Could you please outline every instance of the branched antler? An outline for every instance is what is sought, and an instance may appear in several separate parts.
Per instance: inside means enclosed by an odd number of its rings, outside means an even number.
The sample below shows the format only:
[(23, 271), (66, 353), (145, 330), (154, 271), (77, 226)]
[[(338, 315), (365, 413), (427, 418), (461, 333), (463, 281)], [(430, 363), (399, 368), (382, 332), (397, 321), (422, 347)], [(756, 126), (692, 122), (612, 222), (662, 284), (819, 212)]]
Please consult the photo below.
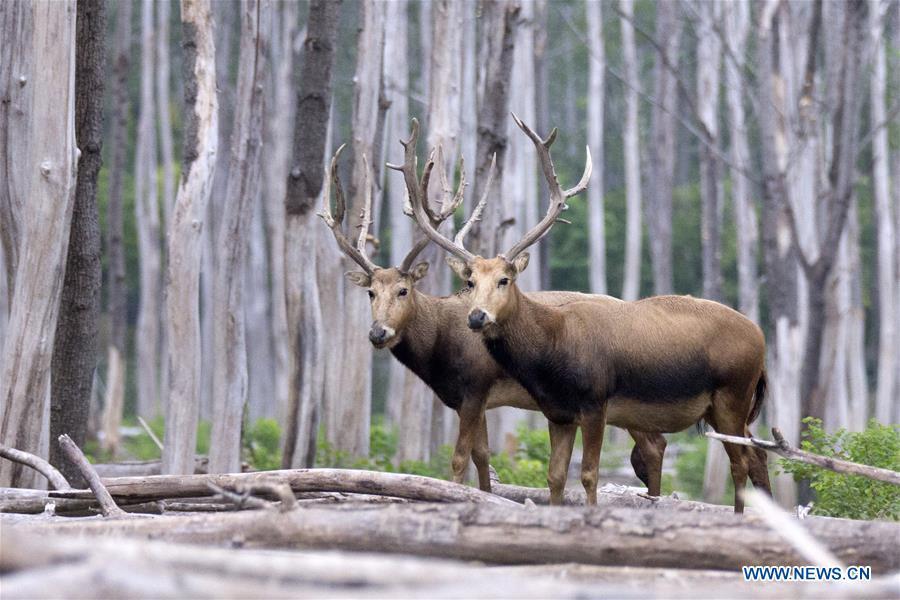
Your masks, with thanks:
[[(355, 248), (342, 231), (343, 220), (346, 212), (346, 204), (337, 167), (337, 161), (346, 144), (339, 147), (332, 159), (330, 165), (330, 177), (325, 178), (323, 193), (323, 208), (318, 214), (325, 222), (331, 230), (341, 250), (364, 270), (367, 274), (371, 275), (380, 268), (368, 256), (366, 250), (366, 242), (368, 238), (368, 229), (372, 222), (371, 213), (372, 192), (369, 183), (369, 172), (367, 160), (363, 155), (366, 176), (365, 185), (366, 189), (365, 200), (360, 219), (360, 229)], [(335, 214), (331, 213), (331, 187), (333, 183), (335, 194)]]

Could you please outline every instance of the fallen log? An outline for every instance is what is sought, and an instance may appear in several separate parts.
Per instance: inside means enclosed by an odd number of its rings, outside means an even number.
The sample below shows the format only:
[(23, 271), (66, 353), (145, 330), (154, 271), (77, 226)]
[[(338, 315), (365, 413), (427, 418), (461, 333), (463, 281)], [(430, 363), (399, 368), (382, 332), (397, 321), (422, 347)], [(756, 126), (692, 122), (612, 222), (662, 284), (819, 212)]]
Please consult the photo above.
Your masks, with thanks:
[[(598, 504), (626, 508), (642, 508), (706, 512), (734, 513), (733, 505), (720, 505), (681, 499), (675, 495), (652, 497), (642, 492), (642, 488), (636, 488), (611, 484), (607, 484), (598, 489)], [(492, 485), (493, 493), (518, 503), (523, 503), (528, 499), (538, 505), (549, 505), (550, 492), (548, 488), (534, 488), (496, 483)], [(564, 491), (564, 505), (573, 506), (583, 506), (586, 502), (586, 496), (583, 489), (573, 488)]]
[[(283, 484), (288, 486), (295, 492), (343, 492), (382, 495), (428, 502), (473, 502), (515, 507), (516, 503), (501, 497), (470, 487), (438, 479), (406, 474), (344, 469), (300, 469), (228, 474), (186, 475), (167, 475), (139, 477), (105, 478), (103, 484), (116, 501), (139, 499), (143, 501), (183, 497), (199, 497), (214, 494), (208, 487), (209, 483), (222, 488), (233, 488), (244, 485)], [(50, 498), (91, 498), (91, 492), (86, 490), (51, 491)]]
[(860, 476), (875, 480), (900, 486), (900, 473), (893, 470), (856, 463), (836, 458), (823, 456), (796, 448), (790, 445), (777, 428), (773, 428), (772, 433), (775, 440), (774, 442), (753, 437), (749, 438), (721, 434), (714, 432), (706, 432), (707, 437), (729, 443), (760, 448), (777, 454), (787, 459), (802, 462), (843, 474)]
[(80, 471), (83, 478), (88, 482), (91, 492), (98, 501), (103, 517), (120, 517), (125, 515), (124, 511), (118, 507), (102, 482), (100, 478), (81, 450), (67, 434), (62, 434), (57, 438), (60, 448), (70, 462)]
[(213, 548), (125, 538), (85, 539), (62, 536), (37, 537), (13, 533), (0, 550), (0, 569), (5, 599), (30, 598), (121, 597), (137, 598), (186, 597), (274, 598), (319, 597), (414, 597), (581, 598), (588, 597), (693, 598), (780, 598), (799, 595), (818, 598), (895, 597), (900, 590), (899, 581), (876, 581), (848, 586), (832, 583), (745, 583), (739, 573), (677, 569), (655, 569), (624, 567), (603, 567), (573, 564), (505, 567), (485, 567), (453, 561), (355, 553), (310, 551), (288, 552), (265, 550)]
[[(101, 478), (122, 477), (140, 477), (161, 474), (161, 460), (151, 460), (149, 461), (126, 461), (111, 463), (98, 463), (93, 465)], [(208, 467), (208, 458), (204, 456), (199, 456), (195, 458), (195, 463), (194, 474), (206, 474)]]
[[(322, 548), (401, 553), (507, 564), (576, 562), (588, 564), (734, 570), (744, 565), (783, 565), (806, 564), (801, 555), (755, 515), (594, 507), (533, 507), (527, 511), (486, 504), (474, 505), (398, 504), (365, 506), (305, 507), (283, 513), (271, 510), (188, 516), (163, 516), (139, 520), (37, 519), (29, 524), (20, 518), (8, 523), (0, 514), (0, 525), (9, 530), (40, 534), (122, 535), (163, 539), (175, 542), (279, 548)], [(900, 538), (900, 524), (820, 518), (803, 521), (811, 534), (846, 564), (870, 565), (877, 574), (900, 568), (900, 553), (896, 553), (896, 540)]]
[(59, 490), (71, 489), (70, 484), (60, 472), (47, 461), (40, 457), (30, 453), (19, 450), (0, 444), (0, 457), (28, 466), (37, 471), (46, 478), (53, 488)]

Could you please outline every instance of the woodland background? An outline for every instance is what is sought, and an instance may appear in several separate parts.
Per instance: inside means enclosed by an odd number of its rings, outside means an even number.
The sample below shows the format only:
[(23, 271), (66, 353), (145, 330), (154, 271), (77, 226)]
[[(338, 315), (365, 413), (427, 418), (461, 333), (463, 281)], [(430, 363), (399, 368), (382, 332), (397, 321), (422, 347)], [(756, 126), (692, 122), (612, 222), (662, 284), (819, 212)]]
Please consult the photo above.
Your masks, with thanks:
[[(487, 255), (538, 220), (546, 197), (532, 148), (508, 115), (511, 110), (542, 134), (560, 128), (553, 155), (563, 183), (577, 179), (588, 145), (596, 166), (586, 197), (572, 200), (568, 226), (556, 226), (521, 279), (524, 288), (593, 291), (631, 299), (669, 292), (722, 300), (760, 323), (768, 340), (770, 397), (760, 426), (777, 426), (796, 445), (805, 416), (821, 418), (827, 430), (861, 430), (872, 417), (885, 424), (900, 422), (900, 4), (895, 0), (726, 2), (511, 0), (212, 1), (212, 19), (181, 17), (205, 2), (78, 1), (79, 33), (39, 14), (30, 1), (12, 0), (2, 3), (0, 250), (0, 442), (55, 458), (50, 439), (67, 430), (79, 444), (98, 439), (97, 455), (127, 456), (120, 437), (138, 415), (164, 430), (163, 471), (192, 470), (198, 423), (214, 471), (237, 470), (253, 449), (247, 436), (265, 427), (287, 468), (377, 454), (381, 434), (396, 436), (387, 464), (429, 463), (455, 435), (456, 418), (387, 352), (373, 352), (366, 338), (370, 316), (365, 293), (342, 278), (349, 267), (318, 217), (324, 165), (341, 143), (350, 145), (341, 165), (355, 208), (367, 183), (375, 190), (378, 265), (397, 265), (418, 233), (403, 212), (403, 182), (383, 162), (402, 162), (400, 143), (415, 116), (424, 126), (420, 157), (433, 146), (450, 175), (462, 155), (469, 174), (466, 205), (479, 193), (493, 151), (500, 167), (489, 213), (473, 245)], [(502, 408), (489, 413), (492, 451), (515, 455), (520, 439), (545, 426), (539, 415)], [(198, 81), (182, 68), (213, 43), (216, 106), (192, 115), (183, 98), (197, 95)], [(73, 149), (82, 148), (76, 186), (71, 155), (60, 159), (70, 175), (48, 187), (41, 184), (42, 148)], [(728, 464), (718, 446), (703, 457), (705, 497), (722, 499)], [(433, 267), (421, 287), (440, 294), (456, 288), (436, 248), (427, 249)], [(0, 485), (25, 484), (32, 475), (3, 464)], [(791, 504), (797, 491), (789, 474), (775, 482), (777, 498)], [(374, 168), (367, 179), (361, 156)]]

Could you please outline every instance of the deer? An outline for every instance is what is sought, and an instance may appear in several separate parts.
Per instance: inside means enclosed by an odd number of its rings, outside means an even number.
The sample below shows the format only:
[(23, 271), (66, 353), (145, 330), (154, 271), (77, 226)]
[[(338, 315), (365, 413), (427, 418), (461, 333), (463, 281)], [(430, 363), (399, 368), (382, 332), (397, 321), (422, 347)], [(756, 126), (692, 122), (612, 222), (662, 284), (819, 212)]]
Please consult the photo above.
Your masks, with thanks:
[[(426, 236), (416, 242), (397, 267), (383, 268), (374, 263), (367, 253), (368, 230), (371, 224), (371, 188), (367, 184), (356, 244), (342, 232), (346, 205), (337, 165), (343, 145), (331, 159), (330, 174), (324, 182), (322, 210), (318, 214), (329, 228), (342, 252), (363, 270), (345, 273), (350, 282), (365, 289), (369, 295), (373, 319), (368, 338), (375, 349), (385, 349), (426, 383), (444, 404), (459, 415), (459, 432), (451, 462), (453, 481), (462, 483), (470, 457), (476, 468), (479, 488), (490, 493), (489, 451), (485, 410), (506, 405), (537, 412), (539, 406), (520, 384), (506, 374), (492, 358), (479, 339), (466, 327), (464, 320), (468, 311), (467, 288), (445, 298), (418, 291), (415, 285), (428, 273), (428, 262), (413, 263), (430, 241)], [(635, 446), (631, 454), (631, 462), (639, 479), (658, 495), (666, 440), (662, 436), (633, 431)], [(419, 180), (414, 155), (405, 172), (409, 195), (424, 203), (434, 163), (433, 152)], [(466, 172), (462, 169), (457, 193), (437, 211), (427, 209), (429, 222), (436, 228), (454, 213), (462, 201)], [(576, 427), (566, 425), (550, 428), (551, 446), (571, 446), (576, 434)], [(568, 302), (582, 295), (575, 293), (537, 293), (535, 301), (550, 304)], [(412, 150), (418, 135), (418, 121), (413, 119)], [(335, 205), (331, 210), (331, 189), (333, 185)]]
[[(567, 206), (566, 201), (587, 188), (592, 169), (589, 147), (582, 178), (572, 189), (561, 188), (549, 150), (559, 133), (555, 127), (544, 140), (514, 114), (516, 124), (534, 144), (551, 197), (545, 216), (506, 252), (487, 259), (467, 251), (460, 235), (451, 240), (431, 225), (418, 198), (412, 204), (414, 218), (425, 235), (449, 253), (445, 260), (469, 288), (467, 326), (480, 335), (485, 348), (497, 363), (529, 392), (553, 427), (578, 424), (583, 433), (582, 483), (587, 493), (587, 504), (596, 504), (599, 463), (606, 423), (653, 434), (674, 433), (705, 421), (719, 433), (749, 437), (749, 426), (759, 415), (766, 394), (765, 341), (761, 329), (744, 315), (718, 302), (685, 296), (657, 296), (635, 301), (594, 302), (577, 298), (553, 305), (536, 301), (534, 294), (521, 292), (515, 279), (529, 264), (527, 249), (545, 236)], [(771, 494), (764, 451), (726, 443), (735, 490), (734, 511), (740, 514), (744, 507), (740, 492), (749, 477), (754, 485)], [(548, 476), (553, 501), (561, 501), (572, 447), (555, 444), (551, 449), (551, 472)]]

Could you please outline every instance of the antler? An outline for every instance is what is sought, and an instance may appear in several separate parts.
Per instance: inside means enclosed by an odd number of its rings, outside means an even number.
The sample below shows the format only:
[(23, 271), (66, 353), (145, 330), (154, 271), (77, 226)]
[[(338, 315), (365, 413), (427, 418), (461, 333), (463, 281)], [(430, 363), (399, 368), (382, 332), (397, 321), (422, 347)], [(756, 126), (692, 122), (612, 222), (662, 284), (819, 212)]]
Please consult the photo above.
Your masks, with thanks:
[(549, 230), (562, 212), (567, 210), (566, 199), (580, 193), (587, 187), (592, 171), (592, 161), (589, 147), (586, 148), (586, 159), (585, 168), (581, 179), (575, 187), (563, 191), (559, 183), (549, 151), (556, 138), (558, 131), (555, 127), (546, 139), (542, 140), (534, 131), (519, 119), (517, 115), (513, 113), (513, 118), (518, 126), (533, 142), (537, 151), (543, 172), (549, 188), (550, 200), (548, 210), (543, 219), (523, 236), (505, 255), (508, 260), (512, 260), (524, 250), (542, 238)]
[[(452, 215), (462, 202), (466, 183), (464, 161), (460, 160), (460, 181), (456, 192), (452, 195), (447, 183), (446, 172), (441, 165), (440, 172), (444, 197), (441, 207), (437, 213), (429, 206), (427, 195), (428, 188), (435, 161), (435, 150), (432, 151), (424, 168), (421, 180), (417, 179), (417, 169), (416, 148), (419, 131), (418, 119), (413, 118), (412, 123), (412, 131), (408, 140), (401, 140), (404, 150), (404, 164), (398, 165), (388, 163), (387, 167), (403, 173), (409, 199), (409, 208), (418, 225), (426, 233), (426, 238), (419, 241), (407, 255), (400, 268), (403, 272), (408, 270), (414, 259), (429, 242), (433, 241), (446, 250), (467, 260), (474, 258), (461, 244), (457, 245), (438, 231), (440, 224)], [(463, 228), (468, 229), (472, 225), (467, 221)]]
[[(323, 207), (321, 212), (317, 213), (325, 222), (331, 230), (341, 250), (364, 270), (367, 274), (371, 275), (381, 267), (373, 263), (366, 253), (366, 244), (368, 237), (368, 230), (372, 222), (371, 212), (372, 196), (372, 191), (369, 183), (367, 158), (363, 156), (366, 178), (365, 185), (366, 189), (364, 204), (360, 218), (359, 233), (355, 248), (341, 230), (346, 208), (346, 204), (340, 179), (337, 168), (337, 161), (346, 144), (339, 147), (331, 160), (330, 167), (330, 177), (325, 178), (323, 193)], [(335, 189), (335, 202), (336, 214), (331, 214), (330, 199), (331, 181)]]

